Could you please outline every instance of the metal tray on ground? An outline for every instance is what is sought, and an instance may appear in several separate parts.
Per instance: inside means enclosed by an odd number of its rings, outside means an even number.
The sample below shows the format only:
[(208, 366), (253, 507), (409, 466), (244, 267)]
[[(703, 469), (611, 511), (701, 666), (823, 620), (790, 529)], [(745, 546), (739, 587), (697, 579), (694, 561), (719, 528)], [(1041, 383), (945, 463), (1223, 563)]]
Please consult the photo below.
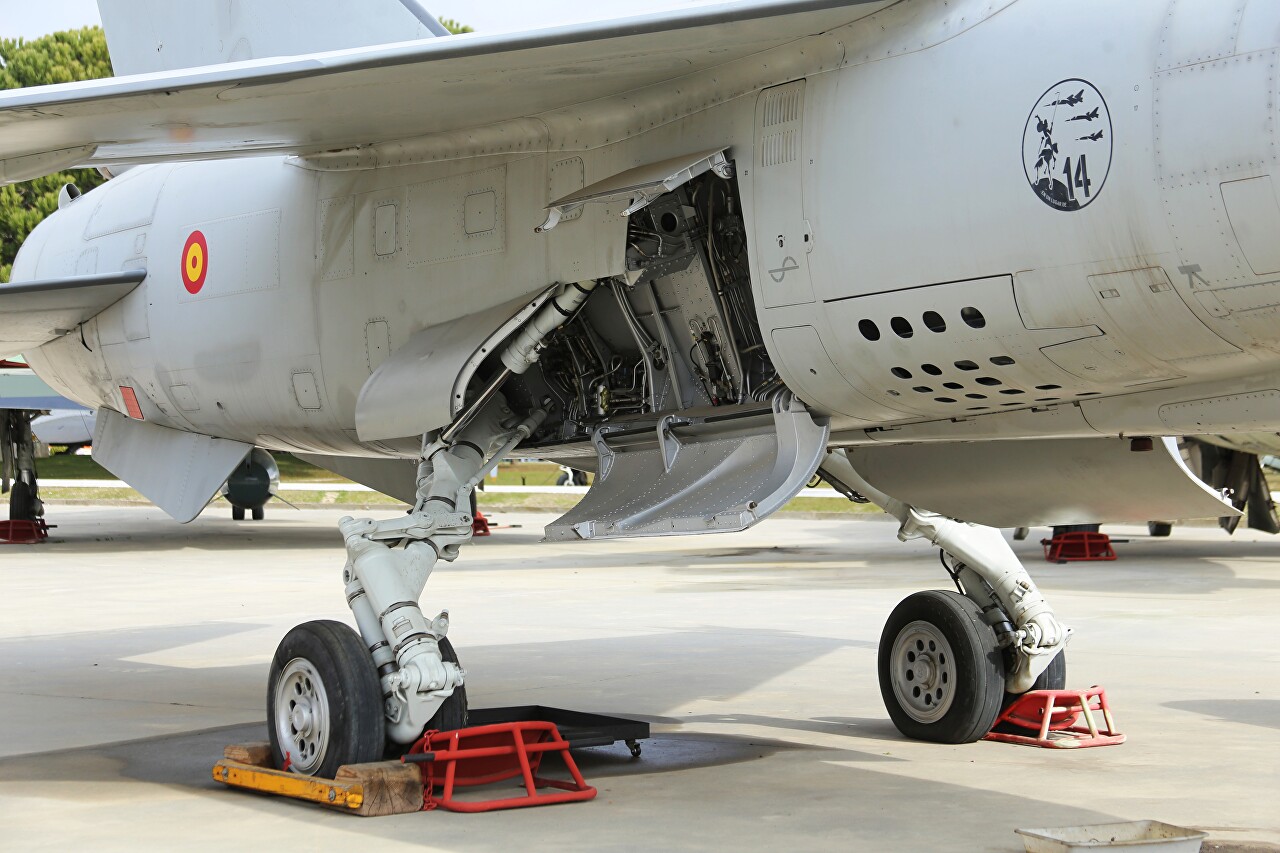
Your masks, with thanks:
[(495, 708), (471, 709), (468, 713), (468, 726), (475, 726), (528, 721), (542, 721), (554, 723), (564, 739), (568, 741), (571, 749), (611, 745), (621, 740), (628, 746), (634, 757), (639, 757), (641, 751), (638, 741), (651, 737), (649, 723), (624, 718), (534, 705)]
[(1131, 850), (1145, 853), (1197, 853), (1207, 833), (1150, 820), (1118, 823), (1069, 827), (1022, 829), (1014, 830), (1022, 837), (1027, 853), (1074, 853), (1078, 851)]

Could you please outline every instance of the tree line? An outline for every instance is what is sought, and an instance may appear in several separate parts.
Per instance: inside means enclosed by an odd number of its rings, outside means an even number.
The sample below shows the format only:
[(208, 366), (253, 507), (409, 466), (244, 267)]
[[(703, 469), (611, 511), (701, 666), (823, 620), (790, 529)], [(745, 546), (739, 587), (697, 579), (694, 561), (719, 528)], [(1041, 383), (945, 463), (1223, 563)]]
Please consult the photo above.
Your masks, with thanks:
[[(29, 42), (24, 39), (0, 39), (0, 90), (32, 86), (66, 83), (113, 76), (105, 35), (101, 28), (95, 26), (55, 33)], [(58, 194), (65, 184), (74, 183), (84, 192), (102, 183), (103, 179), (95, 169), (80, 169), (62, 172), (27, 182), (0, 187), (0, 283), (8, 281), (18, 248), (34, 228), (57, 207)]]

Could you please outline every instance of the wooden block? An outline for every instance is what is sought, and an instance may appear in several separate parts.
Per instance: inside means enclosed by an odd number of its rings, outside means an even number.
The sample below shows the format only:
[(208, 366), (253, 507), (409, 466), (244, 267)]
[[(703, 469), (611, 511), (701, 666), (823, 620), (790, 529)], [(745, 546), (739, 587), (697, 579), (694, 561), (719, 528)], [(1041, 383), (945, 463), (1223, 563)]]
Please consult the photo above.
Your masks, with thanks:
[(363, 791), (363, 803), (353, 812), (362, 816), (378, 816), (416, 812), (423, 809), (423, 788), (420, 771), (416, 766), (395, 762), (377, 762), (343, 766), (338, 769), (334, 782), (339, 785), (361, 784)]
[(274, 768), (270, 744), (265, 742), (251, 742), (253, 743), (234, 744), (224, 747), (224, 758), (228, 760), (243, 764), (267, 768)]

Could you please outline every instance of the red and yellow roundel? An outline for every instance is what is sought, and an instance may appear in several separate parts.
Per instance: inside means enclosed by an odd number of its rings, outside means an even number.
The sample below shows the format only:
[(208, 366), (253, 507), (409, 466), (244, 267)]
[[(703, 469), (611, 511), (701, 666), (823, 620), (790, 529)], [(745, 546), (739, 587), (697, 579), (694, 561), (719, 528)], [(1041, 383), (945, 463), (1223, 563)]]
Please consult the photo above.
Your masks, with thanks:
[(202, 232), (194, 231), (188, 238), (183, 250), (181, 275), (185, 288), (192, 295), (199, 293), (205, 282), (208, 269), (208, 248), (206, 239)]

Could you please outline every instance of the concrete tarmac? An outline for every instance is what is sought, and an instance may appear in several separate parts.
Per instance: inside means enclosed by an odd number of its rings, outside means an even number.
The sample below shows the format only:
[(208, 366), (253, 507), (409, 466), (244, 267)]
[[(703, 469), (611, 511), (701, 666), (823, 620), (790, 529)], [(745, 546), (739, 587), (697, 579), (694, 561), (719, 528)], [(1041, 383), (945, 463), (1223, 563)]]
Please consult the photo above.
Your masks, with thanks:
[(932, 548), (898, 543), (888, 520), (772, 520), (744, 534), (597, 544), (538, 544), (547, 516), (501, 515), (503, 526), (436, 570), (423, 609), (449, 608), (473, 708), (535, 703), (650, 720), (654, 735), (635, 762), (621, 745), (580, 752), (580, 767), (601, 793), (592, 803), (479, 815), (436, 812), (368, 820), (213, 784), (209, 771), (225, 743), (264, 739), (267, 666), (279, 639), (295, 624), (320, 617), (351, 621), (342, 593), (338, 512), (270, 508), (267, 521), (235, 523), (212, 512), (183, 528), (153, 509), (55, 507), (55, 539), (39, 547), (0, 547), (0, 850), (182, 850), (718, 850), (1019, 851), (1018, 828), (1154, 819), (1210, 830), (1216, 850), (1280, 850), (1280, 657), (1275, 626), (1280, 606), (1280, 539), (1242, 532), (1232, 539), (1215, 528), (1178, 527), (1171, 539), (1150, 539), (1137, 527), (1109, 531), (1132, 536), (1115, 563), (1046, 565), (1035, 541), (1015, 545), (1063, 618), (1077, 630), (1069, 654), (1069, 686), (1106, 685), (1128, 744), (1072, 753), (983, 742), (954, 748), (906, 741), (889, 722), (879, 695), (874, 661), (881, 627), (895, 603), (916, 590), (949, 586)]

